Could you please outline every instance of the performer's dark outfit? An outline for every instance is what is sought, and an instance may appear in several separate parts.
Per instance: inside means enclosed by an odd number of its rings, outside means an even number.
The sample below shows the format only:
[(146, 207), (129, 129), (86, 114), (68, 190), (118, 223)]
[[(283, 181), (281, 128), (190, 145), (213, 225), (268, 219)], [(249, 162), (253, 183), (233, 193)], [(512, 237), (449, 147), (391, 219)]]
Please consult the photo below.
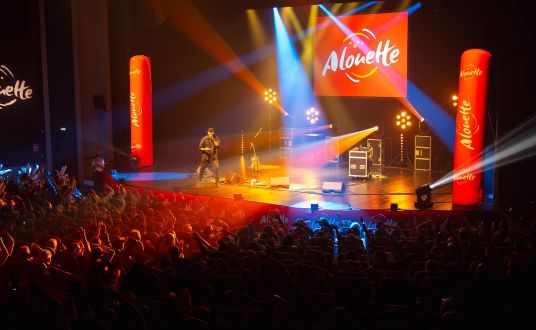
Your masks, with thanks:
[[(215, 134), (211, 136), (210, 129), (208, 134), (202, 138), (199, 144), (199, 148), (201, 151), (201, 161), (199, 175), (199, 182), (201, 182), (203, 176), (206, 168), (210, 163), (211, 169), (214, 173), (216, 184), (218, 184), (219, 180), (219, 169), (218, 152), (218, 148), (220, 144), (220, 139)], [(210, 150), (201, 150), (209, 147)]]

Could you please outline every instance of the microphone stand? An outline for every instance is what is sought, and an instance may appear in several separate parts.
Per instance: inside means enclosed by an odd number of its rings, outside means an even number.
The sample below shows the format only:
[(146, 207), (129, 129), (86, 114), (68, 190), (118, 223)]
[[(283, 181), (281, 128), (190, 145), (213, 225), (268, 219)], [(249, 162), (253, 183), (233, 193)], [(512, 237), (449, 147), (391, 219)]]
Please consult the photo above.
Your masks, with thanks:
[(260, 127), (260, 128), (254, 137), (255, 139), (255, 145), (254, 144), (253, 147), (253, 157), (255, 157), (255, 162), (253, 170), (255, 174), (255, 179), (257, 183), (259, 180), (259, 159), (256, 154), (255, 146), (256, 145), (258, 146), (258, 136), (262, 131), (262, 127)]

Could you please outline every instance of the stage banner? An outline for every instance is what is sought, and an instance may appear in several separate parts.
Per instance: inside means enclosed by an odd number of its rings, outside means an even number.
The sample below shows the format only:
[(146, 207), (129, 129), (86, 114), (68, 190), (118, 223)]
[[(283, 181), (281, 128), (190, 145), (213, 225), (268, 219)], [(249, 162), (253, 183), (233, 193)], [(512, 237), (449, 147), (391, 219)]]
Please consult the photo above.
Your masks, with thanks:
[[(41, 45), (39, 25), (39, 10), (38, 1), (0, 1), (0, 12), (3, 13), (0, 25), (3, 29), (0, 39), (0, 164), (6, 166), (16, 166), (28, 163), (46, 164), (47, 147), (46, 142), (45, 119), (41, 54)], [(70, 133), (61, 131), (61, 135)]]
[(458, 104), (456, 123), (456, 132), (454, 154), (454, 178), (452, 195), (453, 204), (465, 206), (478, 205), (481, 200), (482, 167), (481, 162), (483, 157), (484, 125), (487, 88), (488, 68), (491, 54), (485, 50), (477, 49), (469, 49), (462, 54), (461, 61), (459, 79)]
[(131, 140), (131, 155), (140, 159), (139, 166), (144, 167), (153, 165), (153, 148), (152, 125), (152, 93), (151, 70), (151, 62), (149, 57), (142, 55), (137, 55), (130, 58), (130, 106)]
[(408, 16), (407, 12), (329, 17), (317, 17), (314, 43), (314, 90), (316, 96), (348, 96), (381, 97), (405, 97), (407, 93), (407, 64)]

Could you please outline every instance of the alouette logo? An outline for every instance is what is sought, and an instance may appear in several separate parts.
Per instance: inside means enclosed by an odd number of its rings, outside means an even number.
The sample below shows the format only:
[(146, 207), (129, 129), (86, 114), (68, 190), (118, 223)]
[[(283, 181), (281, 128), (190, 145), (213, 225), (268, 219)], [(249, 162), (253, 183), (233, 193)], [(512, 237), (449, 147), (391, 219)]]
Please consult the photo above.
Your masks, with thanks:
[(5, 108), (14, 104), (19, 100), (27, 100), (32, 98), (33, 90), (27, 85), (25, 80), (20, 80), (15, 78), (15, 76), (12, 72), (8, 67), (4, 65), (0, 65), (0, 109)]
[[(365, 28), (360, 31), (346, 37), (342, 42), (343, 47), (339, 54), (336, 50), (332, 50), (323, 67), (322, 77), (331, 72), (343, 71), (349, 80), (355, 83), (359, 83), (363, 79), (370, 77), (376, 73), (379, 65), (388, 67), (400, 60), (400, 49), (395, 45), (391, 45), (391, 40), (379, 41), (375, 50), (371, 49), (369, 42), (377, 40), (376, 35), (370, 30)], [(373, 65), (372, 68), (366, 66)]]
[(135, 92), (131, 92), (130, 95), (130, 103), (131, 123), (132, 125), (138, 128), (140, 128), (140, 119), (142, 112), (142, 108), (137, 99)]
[(454, 181), (459, 185), (462, 185), (468, 182), (475, 180), (476, 177), (475, 176), (472, 172), (468, 172), (468, 170), (466, 169), (462, 169), (458, 175), (457, 173), (454, 177)]
[(472, 64), (469, 64), (464, 66), (464, 68), (460, 70), (460, 78), (462, 78), (467, 81), (472, 79), (476, 77), (482, 76), (483, 72), (480, 68), (476, 67)]
[(479, 127), (475, 115), (472, 111), (472, 107), (470, 102), (466, 100), (462, 100), (458, 110), (458, 116), (460, 116), (462, 120), (458, 121), (457, 133), (460, 137), (460, 143), (465, 147), (470, 150), (474, 150), (473, 141), (473, 136), (478, 133)]

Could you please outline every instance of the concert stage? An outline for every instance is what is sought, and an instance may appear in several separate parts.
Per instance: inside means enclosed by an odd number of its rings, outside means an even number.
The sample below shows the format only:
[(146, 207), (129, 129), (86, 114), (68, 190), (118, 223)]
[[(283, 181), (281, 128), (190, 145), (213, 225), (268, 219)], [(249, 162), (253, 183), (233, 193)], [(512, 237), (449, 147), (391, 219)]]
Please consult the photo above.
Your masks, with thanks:
[[(161, 169), (149, 169), (132, 173), (119, 173), (112, 175), (117, 179), (124, 178), (127, 185), (149, 189), (180, 192), (195, 195), (234, 199), (235, 194), (241, 194), (242, 200), (301, 208), (310, 208), (310, 204), (318, 204), (321, 210), (381, 210), (390, 208), (391, 203), (397, 203), (400, 210), (415, 210), (414, 202), (416, 201), (415, 190), (418, 186), (433, 182), (442, 177), (447, 172), (429, 171), (417, 171), (410, 169), (376, 166), (372, 166), (372, 176), (368, 179), (353, 179), (348, 176), (348, 163), (331, 164), (320, 167), (310, 166), (306, 168), (293, 165), (278, 164), (262, 166), (258, 177), (245, 168), (243, 160), (227, 159), (220, 160), (220, 176), (228, 181), (233, 178), (234, 183), (227, 183), (216, 186), (212, 178), (205, 178), (201, 185), (196, 185), (195, 166)], [(433, 210), (451, 210), (451, 185), (447, 184), (432, 190)], [(327, 193), (322, 192), (323, 182), (342, 182), (345, 190), (340, 193), (335, 192)], [(278, 188), (270, 187), (271, 178), (285, 181), (284, 177), (289, 177), (289, 188)]]

